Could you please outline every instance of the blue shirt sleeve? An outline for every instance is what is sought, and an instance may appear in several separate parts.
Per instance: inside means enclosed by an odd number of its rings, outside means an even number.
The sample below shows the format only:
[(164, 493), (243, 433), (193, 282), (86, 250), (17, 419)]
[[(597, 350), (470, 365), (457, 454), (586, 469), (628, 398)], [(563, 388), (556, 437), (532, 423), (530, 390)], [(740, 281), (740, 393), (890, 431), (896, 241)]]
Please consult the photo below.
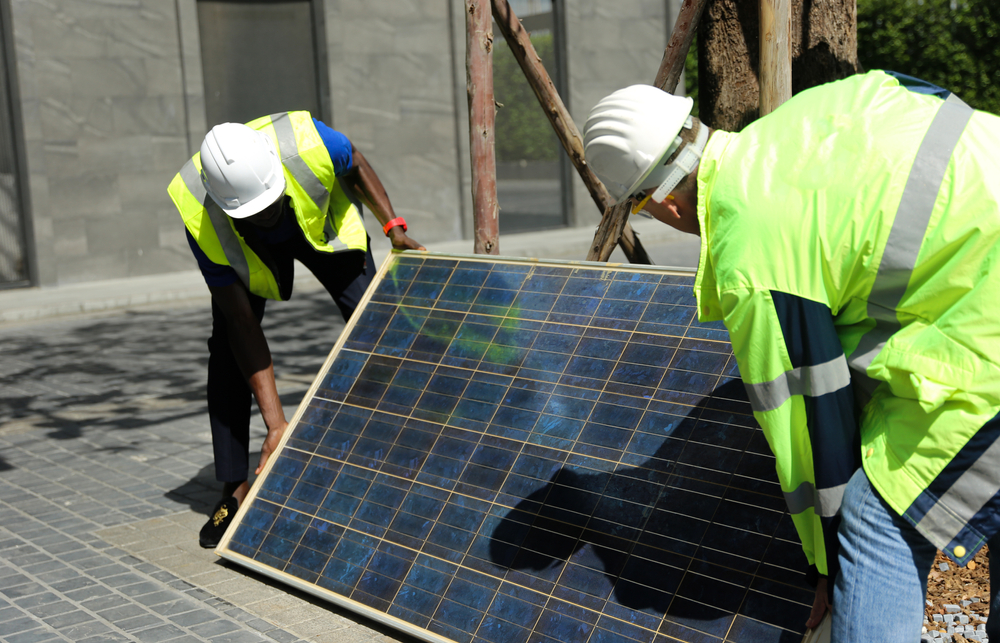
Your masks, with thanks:
[(190, 247), (197, 261), (206, 283), (209, 287), (220, 287), (229, 285), (238, 281), (238, 276), (233, 268), (229, 266), (216, 264), (210, 261), (204, 252), (193, 238), (189, 231), (185, 229), (186, 236)]
[(897, 79), (901, 86), (913, 92), (918, 93), (933, 95), (945, 100), (953, 93), (948, 90), (921, 79), (897, 72), (885, 70), (885, 73)]
[(332, 160), (336, 176), (340, 176), (351, 170), (353, 166), (352, 144), (345, 135), (331, 128), (314, 117), (314, 123), (320, 136), (327, 148)]

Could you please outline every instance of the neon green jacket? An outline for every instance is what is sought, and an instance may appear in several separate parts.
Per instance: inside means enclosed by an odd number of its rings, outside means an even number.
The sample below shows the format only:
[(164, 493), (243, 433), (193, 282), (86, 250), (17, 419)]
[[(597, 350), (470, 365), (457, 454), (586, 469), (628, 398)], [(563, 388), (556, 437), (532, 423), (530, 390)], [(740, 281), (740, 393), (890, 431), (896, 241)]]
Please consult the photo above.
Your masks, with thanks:
[[(249, 127), (264, 132), (274, 140), (279, 150), (286, 180), (285, 194), (289, 196), (300, 228), (312, 247), (319, 252), (367, 249), (367, 236), (359, 210), (344, 192), (335, 174), (332, 160), (308, 111), (279, 113), (259, 118), (247, 123)], [(208, 195), (200, 178), (201, 166), (200, 153), (196, 153), (182, 168), (167, 187), (189, 233), (212, 263), (231, 266), (251, 293), (270, 299), (288, 299), (291, 283), (280, 284), (274, 269), (248, 245), (235, 224)]]
[[(754, 411), (776, 457), (776, 471), (808, 559), (824, 575), (835, 561), (837, 515), (845, 484), (859, 463), (887, 503), (959, 564), (966, 564), (1000, 525), (1000, 314), (1000, 118), (970, 109), (960, 101), (909, 91), (891, 74), (875, 71), (805, 91), (740, 133), (714, 132), (707, 146), (698, 173), (701, 254), (695, 289), (701, 321), (724, 320)], [(851, 383), (871, 397), (856, 420)]]

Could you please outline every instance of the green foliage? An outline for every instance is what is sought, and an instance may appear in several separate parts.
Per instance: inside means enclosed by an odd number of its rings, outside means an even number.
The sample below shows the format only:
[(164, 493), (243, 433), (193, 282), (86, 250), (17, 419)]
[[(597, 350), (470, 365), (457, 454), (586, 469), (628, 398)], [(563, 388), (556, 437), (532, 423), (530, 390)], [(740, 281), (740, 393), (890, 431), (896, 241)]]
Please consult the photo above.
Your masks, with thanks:
[(696, 117), (699, 113), (699, 87), (698, 83), (697, 32), (693, 39), (685, 60), (684, 80), (686, 95), (692, 98), (694, 102), (692, 112)]
[[(513, 54), (502, 37), (494, 39), (493, 58), (494, 92), (496, 101), (502, 105), (496, 116), (496, 157), (499, 162), (526, 160), (556, 160), (562, 150), (557, 137)], [(554, 78), (554, 65), (555, 61), (553, 35), (549, 34), (531, 35), (531, 41), (550, 76)]]
[(952, 91), (974, 108), (1000, 114), (1000, 4), (995, 0), (857, 0), (858, 14), (858, 55), (861, 65), (867, 69), (886, 69), (914, 76)]

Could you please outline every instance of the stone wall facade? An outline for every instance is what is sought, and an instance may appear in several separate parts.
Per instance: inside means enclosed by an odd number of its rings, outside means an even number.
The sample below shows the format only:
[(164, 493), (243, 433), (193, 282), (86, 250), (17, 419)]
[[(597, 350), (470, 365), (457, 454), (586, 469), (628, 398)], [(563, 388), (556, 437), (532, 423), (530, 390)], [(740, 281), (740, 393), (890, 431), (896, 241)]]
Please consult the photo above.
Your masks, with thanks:
[[(198, 147), (207, 128), (196, 0), (0, 0), (9, 4), (16, 55), (14, 65), (25, 148), (21, 164), (28, 177), (27, 213), (36, 285), (47, 286), (196, 269), (180, 220), (165, 190), (173, 175)], [(463, 0), (314, 0), (319, 18), (330, 114), (324, 115), (366, 155), (386, 186), (397, 213), (408, 219), (413, 237), (425, 242), (471, 239), (472, 231), (467, 102), (465, 87), (465, 21)], [(565, 43), (568, 94), (564, 97), (579, 127), (599, 97), (631, 82), (652, 82), (670, 30), (665, 0), (565, 0), (559, 7)], [(577, 227), (596, 226), (600, 216), (581, 182), (574, 178), (570, 224)]]

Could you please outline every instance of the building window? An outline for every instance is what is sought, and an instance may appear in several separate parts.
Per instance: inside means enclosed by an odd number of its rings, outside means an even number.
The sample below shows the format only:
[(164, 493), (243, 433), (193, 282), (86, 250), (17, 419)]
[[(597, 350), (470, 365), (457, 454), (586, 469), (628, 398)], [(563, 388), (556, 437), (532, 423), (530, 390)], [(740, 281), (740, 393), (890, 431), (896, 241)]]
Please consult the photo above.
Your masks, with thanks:
[[(569, 162), (553, 129), (498, 27), (494, 26), (493, 66), (495, 100), (502, 105), (496, 116), (496, 131), (497, 194), (500, 208), (499, 227), (501, 234), (535, 231), (566, 226), (570, 199)], [(553, 0), (510, 0), (510, 6), (522, 22), (548, 74), (565, 102), (562, 44), (557, 2)]]
[(316, 45), (317, 39), (312, 2), (308, 0), (199, 0), (197, 4), (205, 91), (206, 115), (210, 127), (222, 122), (246, 122), (261, 116), (283, 111), (308, 110), (318, 118), (330, 118), (321, 112), (319, 64)]

